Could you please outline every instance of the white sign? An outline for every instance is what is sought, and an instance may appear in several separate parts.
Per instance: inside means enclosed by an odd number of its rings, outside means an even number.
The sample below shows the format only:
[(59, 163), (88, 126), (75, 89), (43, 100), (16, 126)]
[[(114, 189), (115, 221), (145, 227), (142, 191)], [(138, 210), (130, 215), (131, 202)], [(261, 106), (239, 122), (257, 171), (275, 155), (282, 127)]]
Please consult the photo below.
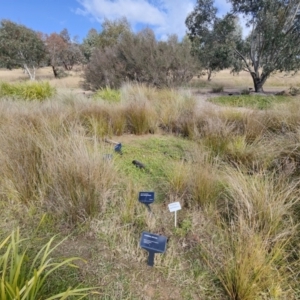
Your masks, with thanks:
[(174, 202), (169, 204), (168, 205), (169, 211), (171, 212), (175, 212), (179, 210), (181, 210), (181, 206), (179, 202)]

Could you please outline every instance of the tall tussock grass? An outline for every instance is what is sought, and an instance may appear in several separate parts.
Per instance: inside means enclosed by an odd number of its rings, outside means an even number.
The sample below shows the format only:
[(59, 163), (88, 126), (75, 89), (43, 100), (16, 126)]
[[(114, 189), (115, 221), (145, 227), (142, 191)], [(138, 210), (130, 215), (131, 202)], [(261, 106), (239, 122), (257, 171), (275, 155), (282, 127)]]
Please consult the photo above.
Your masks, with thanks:
[(210, 228), (213, 238), (199, 246), (200, 254), (209, 268), (217, 277), (230, 299), (283, 299), (292, 297), (295, 286), (291, 278), (298, 271), (290, 254), (290, 248), (295, 240), (297, 232), (297, 221), (293, 217), (293, 211), (300, 200), (298, 191), (299, 182), (290, 182), (285, 179), (278, 179), (275, 174), (258, 174), (251, 176), (245, 175), (242, 171), (226, 167), (226, 191), (223, 206), (219, 206), (220, 216), (214, 216), (214, 224)]
[(80, 120), (84, 127), (88, 135), (92, 136), (94, 135), (102, 137), (109, 135), (121, 135), (125, 132), (126, 128), (126, 116), (124, 112), (124, 108), (119, 105), (108, 105), (104, 103), (100, 104), (91, 103), (87, 104), (86, 102), (87, 106), (82, 108), (79, 113)]
[(192, 158), (186, 162), (182, 160), (173, 163), (172, 167), (167, 172), (167, 185), (169, 189), (168, 192), (171, 196), (181, 200), (184, 206), (191, 208), (199, 207), (204, 208), (215, 208), (216, 204), (222, 193), (223, 188), (222, 183), (222, 179), (216, 162), (210, 160), (210, 154), (202, 146), (193, 148), (191, 154)]
[(106, 210), (106, 204), (110, 203), (113, 194), (112, 189), (114, 185), (115, 171), (112, 164), (108, 164), (103, 158), (104, 153), (98, 141), (86, 139), (82, 134), (83, 130), (81, 126), (71, 123), (67, 129), (58, 132), (50, 129), (47, 123), (40, 122), (38, 130), (28, 124), (15, 122), (17, 123), (0, 128), (0, 138), (2, 146), (0, 154), (1, 167), (1, 194), (5, 196), (7, 203), (11, 201), (27, 204), (32, 202), (45, 207), (47, 211), (51, 211), (72, 223), (91, 217)]
[(127, 108), (126, 113), (129, 114), (129, 123), (133, 129), (139, 124), (139, 125), (143, 130), (138, 129), (140, 132), (150, 130), (150, 132), (155, 131), (159, 127), (168, 132), (190, 137), (194, 136), (195, 125), (196, 105), (195, 100), (189, 92), (183, 90), (181, 91), (169, 89), (157, 89), (138, 84), (134, 85), (125, 84), (121, 89), (121, 99)]
[(46, 197), (45, 201), (48, 206), (58, 214), (64, 216), (72, 222), (82, 221), (88, 218), (93, 217), (106, 212), (111, 206), (115, 204), (114, 196), (115, 196), (116, 184), (115, 179), (117, 175), (113, 165), (107, 162), (104, 158), (104, 152), (101, 147), (97, 142), (87, 143), (84, 139), (77, 136), (71, 135), (68, 141), (65, 139), (61, 140), (54, 151), (49, 152), (46, 160), (53, 161), (48, 167), (48, 174), (50, 174), (51, 185)]
[(156, 119), (155, 112), (151, 107), (148, 102), (138, 101), (136, 102), (129, 102), (125, 107), (125, 114), (127, 121), (127, 125), (128, 131), (132, 133), (137, 135), (149, 133), (154, 133), (156, 129)]
[[(42, 102), (5, 100), (0, 101), (0, 215), (4, 219), (0, 232), (7, 232), (17, 223), (30, 230), (36, 216), (47, 214), (47, 222), (43, 232), (58, 230), (62, 233), (74, 231), (72, 250), (84, 249), (90, 261), (83, 274), (82, 281), (98, 282), (105, 295), (112, 295), (116, 298), (143, 298), (142, 291), (135, 287), (148, 285), (149, 278), (140, 265), (147, 260), (147, 253), (139, 248), (138, 241), (143, 230), (170, 237), (165, 255), (157, 255), (152, 277), (172, 287), (176, 284), (179, 288), (174, 299), (186, 299), (199, 297), (203, 299), (299, 299), (299, 218), (300, 214), (299, 187), (299, 119), (294, 110), (298, 105), (262, 110), (221, 109), (212, 105), (197, 106), (197, 100), (188, 91), (156, 89), (135, 84), (123, 86), (120, 92), (121, 101), (117, 103), (71, 95), (60, 95)], [(138, 192), (154, 190), (157, 198), (151, 206), (152, 214), (138, 200)], [(173, 216), (168, 213), (167, 204), (178, 200), (182, 206), (175, 229)], [(123, 144), (122, 155), (114, 152), (114, 146), (104, 142), (107, 137)], [(136, 168), (132, 163), (133, 158), (145, 163), (146, 169)], [(155, 134), (149, 140), (144, 134)]]

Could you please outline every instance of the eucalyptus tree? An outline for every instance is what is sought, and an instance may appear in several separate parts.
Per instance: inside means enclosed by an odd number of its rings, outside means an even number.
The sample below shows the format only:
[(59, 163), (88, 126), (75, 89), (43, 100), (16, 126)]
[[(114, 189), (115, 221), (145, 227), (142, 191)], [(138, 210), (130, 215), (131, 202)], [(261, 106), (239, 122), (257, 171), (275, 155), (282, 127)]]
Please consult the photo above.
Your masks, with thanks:
[(71, 38), (67, 29), (66, 28), (61, 31), (59, 35), (63, 40), (66, 46), (67, 47), (63, 48), (60, 54), (60, 58), (63, 66), (64, 66), (64, 69), (69, 71), (73, 68), (75, 64), (79, 64), (84, 62), (84, 56), (80, 45), (78, 41), (76, 36), (72, 38)]
[(186, 25), (188, 28), (188, 35), (192, 43), (192, 54), (198, 58), (203, 71), (206, 70), (208, 80), (210, 80), (212, 73), (231, 67), (233, 63), (234, 56), (231, 48), (235, 45), (236, 41), (241, 39), (242, 33), (236, 18), (229, 15), (223, 18), (217, 18), (217, 9), (214, 5), (214, 0), (198, 0), (193, 12), (186, 18)]
[(48, 64), (52, 67), (53, 73), (56, 78), (60, 78), (61, 74), (59, 67), (63, 66), (65, 70), (71, 71), (73, 67), (76, 64), (82, 63), (84, 60), (84, 56), (79, 44), (75, 39), (71, 39), (67, 29), (64, 29), (60, 34), (52, 33), (45, 38), (45, 43), (47, 51)]
[[(225, 30), (224, 43), (232, 30), (230, 23), (237, 15), (241, 15), (246, 19), (247, 25), (250, 29), (249, 36), (245, 39), (237, 40), (229, 46), (235, 58), (233, 71), (238, 71), (242, 70), (246, 71), (251, 75), (256, 93), (263, 91), (263, 86), (272, 73), (277, 71), (284, 72), (294, 72), (300, 69), (300, 0), (258, 0), (254, 1), (250, 0), (228, 0), (232, 5), (231, 12), (224, 17), (223, 20), (227, 19), (227, 33)], [(197, 33), (197, 28), (201, 28), (206, 21), (201, 18), (197, 18), (198, 14), (198, 7), (200, 3), (205, 2), (209, 4), (205, 9), (209, 11), (213, 5), (213, 1), (198, 0), (194, 11), (191, 13), (195, 15), (190, 21), (189, 30), (189, 34), (196, 33), (201, 39), (201, 32)], [(215, 9), (214, 14), (218, 13)]]
[(88, 33), (86, 37), (83, 41), (82, 47), (85, 58), (89, 61), (91, 57), (94, 50), (100, 49), (104, 50), (105, 48), (112, 47), (120, 42), (120, 41), (124, 35), (129, 35), (132, 31), (130, 25), (126, 17), (115, 20), (111, 20), (105, 19), (101, 25), (102, 29), (99, 33), (96, 29), (92, 28)]
[(35, 80), (35, 74), (36, 70), (40, 65), (43, 61), (45, 57), (45, 48), (44, 44), (42, 40), (38, 35), (38, 33), (22, 25), (17, 24), (8, 20), (2, 20), (0, 26), (0, 65), (4, 66), (8, 68), (17, 67), (22, 67), (27, 73), (31, 80)]
[(248, 71), (251, 75), (254, 83), (255, 91), (262, 91), (263, 85), (271, 74), (275, 71), (283, 71), (287, 72), (300, 70), (300, 64), (300, 0), (290, 0), (292, 1), (280, 0), (240, 1), (232, 0), (233, 12), (242, 14), (248, 19), (247, 24), (252, 29), (244, 45), (241, 49), (235, 49), (236, 54), (241, 63), (237, 70), (242, 69)]
[(92, 28), (93, 29), (90, 29), (87, 35), (83, 40), (83, 42), (81, 46), (83, 54), (87, 62), (88, 61), (89, 61), (91, 57), (92, 53), (96, 47), (97, 46), (97, 42), (99, 38), (99, 35), (96, 29)]
[(62, 53), (67, 50), (68, 45), (65, 41), (59, 34), (55, 33), (51, 33), (50, 35), (46, 36), (45, 43), (47, 51), (47, 56), (49, 65), (52, 67), (53, 73), (55, 78), (59, 78), (59, 71), (58, 67), (62, 65)]

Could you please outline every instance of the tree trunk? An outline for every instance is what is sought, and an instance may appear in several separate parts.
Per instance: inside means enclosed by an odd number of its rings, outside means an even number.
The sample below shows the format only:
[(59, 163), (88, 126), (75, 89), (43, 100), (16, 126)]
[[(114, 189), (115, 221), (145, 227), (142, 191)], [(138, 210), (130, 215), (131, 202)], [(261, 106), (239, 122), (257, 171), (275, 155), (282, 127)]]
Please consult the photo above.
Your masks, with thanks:
[(207, 72), (208, 76), (207, 80), (210, 81), (211, 81), (212, 70), (210, 69), (209, 68)]
[(35, 69), (33, 66), (33, 73), (31, 73), (29, 67), (28, 68), (27, 64), (24, 64), (23, 66), (25, 71), (29, 77), (31, 81), (32, 80), (35, 80)]
[(71, 71), (73, 66), (71, 65), (69, 65), (63, 61), (63, 64), (66, 71)]
[(55, 66), (53, 64), (52, 67), (53, 73), (55, 78), (56, 78), (60, 77), (58, 76), (58, 72)]
[(263, 90), (263, 86), (266, 80), (267, 79), (263, 78), (255, 73), (256, 72), (251, 72), (251, 75), (253, 80), (255, 92), (264, 92)]

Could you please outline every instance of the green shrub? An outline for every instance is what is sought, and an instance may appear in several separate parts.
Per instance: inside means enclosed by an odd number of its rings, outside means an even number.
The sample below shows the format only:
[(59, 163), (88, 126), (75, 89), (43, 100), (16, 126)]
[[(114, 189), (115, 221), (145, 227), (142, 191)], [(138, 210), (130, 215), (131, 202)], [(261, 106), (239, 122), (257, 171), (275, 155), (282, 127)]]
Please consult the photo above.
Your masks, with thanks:
[(4, 82), (0, 82), (0, 97), (8, 97), (19, 98), (25, 100), (44, 100), (47, 98), (52, 97), (55, 93), (55, 89), (47, 82), (36, 82), (16, 83), (12, 84)]
[(57, 299), (65, 299), (71, 296), (78, 296), (82, 297), (87, 295), (92, 288), (80, 288), (74, 289), (68, 288), (64, 291), (49, 297), (43, 294), (44, 289), (50, 274), (64, 266), (76, 267), (70, 263), (78, 258), (74, 257), (66, 259), (60, 262), (54, 262), (50, 256), (55, 249), (61, 244), (61, 242), (53, 246), (54, 238), (51, 238), (49, 242), (45, 244), (32, 260), (30, 260), (28, 251), (23, 249), (24, 239), (20, 239), (19, 229), (15, 230), (10, 235), (0, 242), (0, 249), (1, 253), (0, 258), (0, 298), (3, 300), (14, 300)]
[(107, 101), (111, 103), (113, 103), (120, 102), (121, 98), (121, 94), (119, 90), (112, 89), (108, 87), (106, 87), (104, 88), (99, 89), (101, 90), (97, 90), (93, 97), (95, 99), (99, 99), (99, 98)]

